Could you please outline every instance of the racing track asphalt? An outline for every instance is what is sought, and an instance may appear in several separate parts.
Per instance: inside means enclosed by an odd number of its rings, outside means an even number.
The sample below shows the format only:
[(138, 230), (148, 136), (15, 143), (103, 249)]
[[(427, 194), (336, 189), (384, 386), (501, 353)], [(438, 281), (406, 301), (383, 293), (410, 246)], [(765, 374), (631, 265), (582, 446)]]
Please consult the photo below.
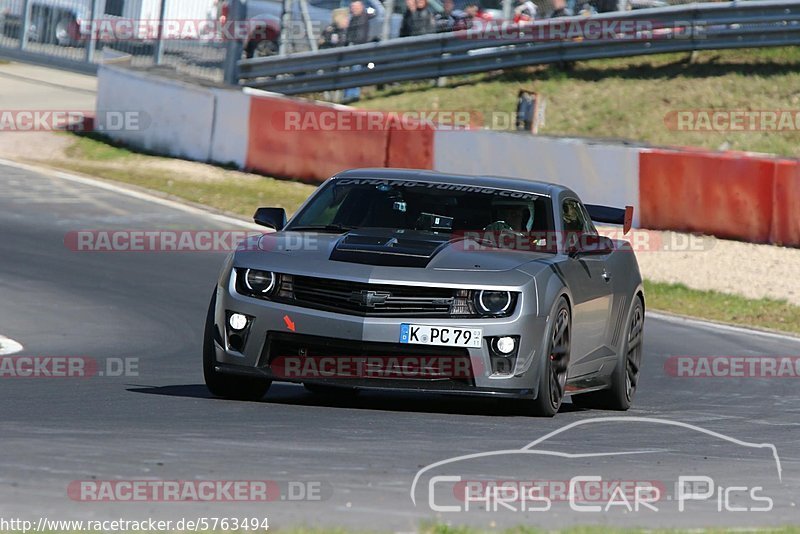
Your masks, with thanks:
[[(138, 359), (138, 376), (75, 378), (0, 378), (0, 517), (67, 519), (226, 516), (268, 516), (272, 527), (326, 524), (409, 532), (428, 519), (482, 526), (528, 523), (552, 528), (569, 524), (609, 524), (655, 526), (758, 525), (800, 522), (796, 502), (800, 490), (799, 393), (796, 379), (689, 379), (666, 376), (663, 363), (670, 355), (799, 355), (800, 340), (653, 317), (647, 319), (645, 367), (634, 409), (626, 414), (572, 409), (568, 403), (552, 421), (525, 417), (506, 402), (482, 399), (369, 392), (352, 401), (317, 397), (294, 385), (276, 384), (260, 403), (212, 399), (203, 385), (200, 363), (202, 326), (209, 295), (224, 255), (217, 253), (73, 252), (64, 245), (65, 233), (82, 229), (190, 229), (233, 228), (208, 217), (87, 185), (2, 165), (0, 169), (0, 334), (22, 343), (24, 355)], [(569, 423), (609, 415), (656, 417), (690, 423), (746, 441), (775, 443), (783, 466), (780, 506), (768, 513), (719, 513), (711, 506), (691, 513), (613, 514), (527, 513), (433, 513), (422, 498), (414, 507), (409, 496), (411, 480), (420, 467), (455, 455), (519, 447)], [(72, 480), (152, 479), (267, 480), (321, 482), (326, 490), (324, 501), (253, 503), (76, 502), (66, 495)], [(659, 444), (665, 450), (695, 442), (699, 460), (685, 451), (638, 464), (646, 473), (650, 465), (674, 471), (692, 462), (709, 461), (708, 474), (736, 473), (751, 486), (776, 476), (773, 469), (757, 467), (751, 452), (700, 444), (685, 429), (655, 425), (598, 424), (582, 427), (554, 439), (551, 448), (594, 450), (616, 443), (622, 451)], [(626, 471), (629, 458), (615, 457), (603, 463), (604, 472)], [(544, 473), (559, 465), (550, 459)]]

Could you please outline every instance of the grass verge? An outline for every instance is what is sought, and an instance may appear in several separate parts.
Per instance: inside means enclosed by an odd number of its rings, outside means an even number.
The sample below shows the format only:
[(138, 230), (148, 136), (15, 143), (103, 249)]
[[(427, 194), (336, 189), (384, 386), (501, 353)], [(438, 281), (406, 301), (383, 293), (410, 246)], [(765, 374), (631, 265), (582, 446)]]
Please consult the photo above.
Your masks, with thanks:
[[(64, 151), (64, 157), (45, 161), (49, 165), (144, 188), (219, 210), (250, 217), (259, 205), (284, 206), (291, 214), (313, 191), (315, 186), (223, 169), (198, 163), (140, 154), (107, 143), (100, 139), (75, 136), (73, 144)], [(766, 299), (753, 300), (738, 296), (711, 291), (699, 291), (682, 285), (645, 281), (648, 309), (751, 327), (800, 334), (800, 307), (781, 301)]]
[(693, 317), (757, 328), (800, 334), (800, 308), (787, 302), (769, 299), (749, 299), (744, 297), (711, 291), (701, 291), (688, 288), (681, 284), (672, 284), (649, 281), (645, 280), (645, 291), (648, 310), (658, 310)]
[(207, 206), (216, 210), (251, 217), (258, 206), (284, 207), (291, 214), (313, 191), (316, 186), (225, 169), (205, 164), (137, 153), (109, 143), (101, 138), (75, 135), (74, 143), (65, 150), (63, 156), (41, 162), (52, 166), (153, 190), (190, 202)]
[(366, 91), (357, 107), (389, 111), (468, 111), (487, 120), (493, 112), (509, 113), (515, 110), (518, 89), (538, 91), (546, 99), (546, 123), (540, 130), (541, 134), (630, 139), (660, 145), (689, 146), (762, 152), (800, 157), (800, 131), (796, 128), (779, 131), (679, 131), (664, 122), (668, 114), (684, 110), (770, 111), (783, 110), (796, 112), (800, 104), (800, 47), (707, 51), (694, 54), (682, 53), (577, 62), (569, 69), (556, 66), (542, 66), (451, 78), (447, 87), (433, 87), (432, 81), (394, 85), (380, 91)]

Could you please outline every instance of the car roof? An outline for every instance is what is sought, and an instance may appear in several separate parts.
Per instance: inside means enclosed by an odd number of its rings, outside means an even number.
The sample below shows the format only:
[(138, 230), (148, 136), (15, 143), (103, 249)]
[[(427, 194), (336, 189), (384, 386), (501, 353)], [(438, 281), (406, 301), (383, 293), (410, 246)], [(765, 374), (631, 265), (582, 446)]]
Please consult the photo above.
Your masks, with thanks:
[(386, 168), (364, 168), (344, 171), (336, 174), (332, 179), (347, 178), (355, 178), (393, 180), (410, 180), (461, 185), (481, 186), (497, 189), (505, 189), (525, 192), (548, 196), (555, 198), (562, 192), (574, 194), (570, 189), (561, 185), (540, 181), (496, 176), (452, 174), (433, 171), (414, 169)]

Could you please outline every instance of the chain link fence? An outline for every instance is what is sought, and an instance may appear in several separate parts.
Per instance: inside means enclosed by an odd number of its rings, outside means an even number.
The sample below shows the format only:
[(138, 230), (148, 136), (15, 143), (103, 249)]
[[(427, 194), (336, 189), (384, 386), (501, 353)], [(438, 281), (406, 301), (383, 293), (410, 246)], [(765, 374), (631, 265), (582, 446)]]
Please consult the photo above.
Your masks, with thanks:
[(227, 42), (221, 34), (220, 18), (222, 14), (216, 0), (0, 0), (0, 56), (37, 59), (56, 66), (84, 63), (88, 71), (104, 57), (128, 55), (133, 66), (168, 65), (188, 75), (215, 81), (222, 81)]
[[(137, 67), (162, 65), (174, 68), (180, 74), (217, 82), (235, 80), (235, 61), (225, 61), (229, 54), (237, 60), (275, 55), (281, 52), (289, 54), (348, 44), (347, 26), (351, 19), (351, 0), (235, 0), (0, 0), (0, 57), (34, 60), (56, 66), (90, 71), (106, 56), (129, 55), (131, 64)], [(467, 14), (470, 20), (495, 21), (531, 16), (536, 19), (567, 15), (592, 14), (688, 3), (690, 0), (510, 0), (506, 6), (502, 0), (359, 0), (366, 16), (365, 42), (394, 39), (401, 36), (410, 5), (423, 1), (436, 21), (427, 33), (460, 28), (458, 18)]]

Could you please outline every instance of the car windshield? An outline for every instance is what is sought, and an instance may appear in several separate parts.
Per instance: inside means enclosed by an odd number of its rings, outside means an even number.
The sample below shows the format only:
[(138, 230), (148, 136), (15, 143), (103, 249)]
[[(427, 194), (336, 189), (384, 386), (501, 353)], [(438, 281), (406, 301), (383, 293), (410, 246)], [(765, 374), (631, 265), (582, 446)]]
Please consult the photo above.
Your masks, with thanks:
[(341, 232), (357, 228), (385, 228), (440, 233), (453, 233), (476, 230), (548, 233), (553, 231), (549, 197), (526, 192), (456, 184), (409, 181), (395, 181), (360, 179), (340, 179), (332, 182), (320, 190), (285, 229), (290, 230), (312, 230)]

